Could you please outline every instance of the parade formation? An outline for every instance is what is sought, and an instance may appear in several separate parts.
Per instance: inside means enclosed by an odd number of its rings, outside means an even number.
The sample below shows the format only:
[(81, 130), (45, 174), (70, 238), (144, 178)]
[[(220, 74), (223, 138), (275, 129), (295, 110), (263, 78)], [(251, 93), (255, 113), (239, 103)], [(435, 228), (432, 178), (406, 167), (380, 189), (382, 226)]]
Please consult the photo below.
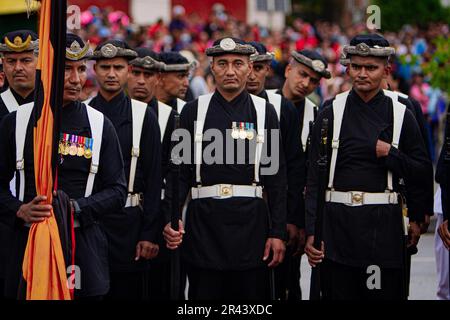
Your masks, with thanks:
[[(449, 251), (448, 213), (450, 194), (450, 134), (447, 127), (435, 178), (422, 108), (417, 100), (393, 89), (389, 81), (395, 49), (381, 33), (356, 34), (343, 49), (341, 59), (352, 86), (319, 105), (310, 98), (322, 81), (333, 81), (327, 58), (316, 50), (293, 50), (284, 72), (285, 82), (276, 89), (265, 89), (274, 56), (263, 43), (226, 36), (215, 40), (205, 49), (215, 86), (215, 91), (192, 98), (188, 84), (197, 65), (178, 52), (157, 53), (146, 47), (133, 48), (124, 40), (108, 40), (95, 46), (73, 33), (65, 34), (65, 63), (56, 67), (64, 70), (60, 113), (55, 115), (54, 150), (53, 201), (49, 203), (46, 195), (38, 193), (36, 172), (42, 169), (36, 158), (36, 117), (44, 117), (34, 110), (40, 101), (35, 89), (38, 59), (42, 52), (37, 33), (30, 30), (15, 30), (2, 35), (0, 48), (3, 70), (7, 83), (0, 92), (0, 292), (3, 299), (27, 299), (30, 284), (24, 275), (32, 226), (55, 216), (61, 245), (72, 299), (79, 300), (273, 300), (298, 301), (302, 299), (300, 267), (303, 254), (313, 271), (310, 299), (331, 300), (407, 300), (409, 291), (411, 256), (416, 253), (421, 234), (426, 233), (433, 211), (434, 179), (441, 185), (443, 217), (438, 230), (443, 246)], [(89, 98), (82, 95), (91, 64), (98, 92)]]

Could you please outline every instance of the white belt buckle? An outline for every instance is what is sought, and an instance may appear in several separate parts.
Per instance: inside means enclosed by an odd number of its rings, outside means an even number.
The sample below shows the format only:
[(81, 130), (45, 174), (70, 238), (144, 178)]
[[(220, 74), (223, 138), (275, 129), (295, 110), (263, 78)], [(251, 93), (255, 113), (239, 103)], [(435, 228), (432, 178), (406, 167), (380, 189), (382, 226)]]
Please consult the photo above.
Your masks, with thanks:
[(229, 198), (233, 196), (233, 188), (231, 184), (219, 184), (218, 187), (219, 187), (219, 191), (218, 194), (220, 198)]
[(363, 205), (364, 203), (364, 192), (356, 192), (352, 191), (350, 192), (351, 196), (351, 205)]

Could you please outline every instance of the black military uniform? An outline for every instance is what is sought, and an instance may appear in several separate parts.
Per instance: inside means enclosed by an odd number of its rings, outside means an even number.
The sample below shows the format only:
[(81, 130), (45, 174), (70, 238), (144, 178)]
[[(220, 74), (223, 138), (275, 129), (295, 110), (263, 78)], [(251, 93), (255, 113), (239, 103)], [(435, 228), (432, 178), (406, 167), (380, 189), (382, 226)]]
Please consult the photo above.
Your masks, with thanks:
[[(27, 52), (37, 50), (38, 46), (37, 34), (29, 30), (19, 30), (17, 31), (9, 32), (2, 37), (0, 45), (0, 53), (5, 52), (13, 53), (18, 52)], [(12, 87), (9, 87), (2, 91), (0, 87), (0, 120), (9, 113), (17, 110), (18, 106), (32, 102), (34, 98), (34, 91), (30, 93), (27, 97), (23, 97), (16, 92)], [(10, 241), (11, 236), (11, 231), (9, 227), (1, 223), (0, 224), (0, 297), (3, 297), (4, 287), (4, 280), (5, 264), (7, 260), (7, 245)], [(0, 69), (0, 73), (4, 70)], [(14, 179), (11, 183), (14, 184)]]
[[(404, 284), (405, 256), (402, 208), (398, 193), (398, 182), (401, 177), (407, 185), (417, 185), (428, 169), (429, 161), (417, 123), (410, 111), (386, 95), (381, 90), (368, 102), (364, 102), (355, 90), (338, 95), (332, 106), (325, 108), (318, 117), (312, 135), (306, 199), (306, 230), (308, 236), (314, 235), (315, 227), (317, 198), (319, 143), (322, 119), (329, 119), (328, 145), (329, 177), (323, 216), (323, 240), (325, 244), (325, 259), (321, 265), (322, 288), (324, 299), (398, 299), (406, 296)], [(378, 35), (356, 36), (345, 49), (349, 55), (388, 57), (393, 51), (385, 39)], [(381, 271), (381, 289), (370, 290), (366, 283), (370, 275), (367, 271), (369, 266), (378, 266)], [(387, 157), (377, 159), (375, 151), (377, 139), (392, 144)], [(423, 212), (409, 212), (409, 221), (420, 222), (424, 220)]]
[[(158, 256), (150, 261), (149, 280), (149, 297), (153, 300), (169, 300), (170, 273), (170, 257), (162, 233), (166, 216), (170, 215), (170, 201), (167, 196), (166, 184), (170, 178), (169, 169), (169, 165), (171, 146), (171, 136), (174, 129), (174, 117), (178, 112), (170, 106), (158, 100), (153, 96), (148, 105), (151, 110), (156, 114), (159, 124), (162, 147), (161, 170), (161, 198), (160, 213), (158, 221), (158, 229), (156, 241), (159, 246), (159, 251)], [(164, 68), (164, 64), (160, 61), (159, 55), (149, 49), (143, 48), (137, 48), (136, 50), (138, 57), (130, 62), (131, 65), (143, 68), (147, 70), (159, 72)]]
[[(15, 53), (35, 51), (37, 55), (39, 42), (37, 34), (29, 30), (17, 30), (6, 34), (2, 37), (0, 45), (0, 53), (4, 52)], [(13, 111), (16, 111), (18, 106), (34, 101), (34, 91), (30, 93), (27, 97), (23, 97), (16, 92), (13, 88), (10, 87), (0, 94), (0, 120), (7, 114)]]
[[(271, 144), (280, 143), (278, 133), (272, 137), (271, 130), (279, 128), (278, 119), (274, 108), (263, 99), (249, 94), (245, 89), (231, 101), (227, 101), (217, 90), (214, 94), (201, 96), (196, 100), (187, 104), (181, 115), (181, 127), (189, 131), (191, 137), (197, 137), (190, 143), (192, 151), (196, 143), (195, 164), (183, 163), (181, 171), (180, 199), (185, 199), (190, 189), (192, 199), (188, 205), (186, 216), (186, 233), (182, 248), (182, 256), (187, 264), (190, 299), (259, 299), (268, 298), (268, 270), (262, 259), (266, 240), (270, 238), (286, 239), (286, 185), (284, 157), (282, 151), (271, 155), (273, 161), (279, 161), (279, 167), (275, 174), (268, 175), (263, 174), (263, 165), (259, 171), (249, 160), (256, 149), (249, 142), (263, 143), (263, 128), (267, 130), (264, 143), (270, 149)], [(223, 164), (204, 164), (202, 153), (210, 146), (206, 142), (199, 146), (201, 135), (210, 129), (219, 130), (224, 140), (232, 143), (227, 149), (225, 141), (223, 147)], [(254, 53), (254, 49), (240, 40), (227, 38), (215, 42), (213, 47), (207, 50), (208, 56), (218, 56), (229, 53), (248, 55)], [(236, 151), (238, 143), (245, 143), (245, 164), (236, 164), (236, 156), (243, 157)], [(224, 162), (230, 157), (230, 151), (234, 151), (232, 165)], [(262, 198), (261, 186), (269, 200), (267, 204)], [(265, 119), (265, 126), (256, 118)], [(194, 125), (202, 122), (203, 127)]]
[[(288, 199), (288, 214), (292, 209), (294, 215), (296, 214), (300, 219), (299, 229), (305, 229), (305, 209), (304, 192), (306, 184), (308, 161), (308, 140), (310, 133), (309, 122), (314, 122), (318, 111), (317, 106), (306, 97), (305, 98), (290, 102), (294, 105), (295, 116), (297, 119), (300, 141), (300, 152), (297, 161), (300, 166), (301, 174), (295, 179), (295, 183), (301, 191), (300, 193), (292, 193)], [(280, 268), (276, 275), (278, 279), (283, 279), (285, 284), (281, 288), (289, 288), (281, 293), (288, 292), (287, 299), (301, 300), (302, 296), (300, 285), (300, 274), (301, 256), (297, 257), (292, 257), (289, 269), (288, 270)], [(314, 51), (307, 50), (292, 52), (291, 56), (296, 62), (304, 65), (320, 75), (321, 77), (330, 78), (331, 76), (327, 69), (328, 63), (321, 55)], [(274, 90), (275, 93), (280, 95), (284, 98), (282, 89)], [(288, 173), (288, 183), (291, 178)]]
[[(101, 112), (113, 123), (119, 137), (124, 163), (125, 172), (128, 183), (128, 195), (126, 207), (113, 212), (102, 222), (109, 240), (109, 252), (111, 276), (111, 290), (108, 296), (113, 299), (143, 299), (147, 294), (147, 282), (144, 276), (149, 264), (142, 259), (135, 261), (136, 253), (136, 246), (139, 241), (148, 241), (156, 244), (157, 235), (160, 230), (157, 223), (161, 193), (161, 145), (159, 128), (155, 114), (144, 103), (128, 98), (122, 89), (108, 102), (100, 93), (89, 102), (92, 107)], [(128, 60), (134, 59), (137, 55), (126, 43), (116, 40), (112, 40), (99, 45), (94, 52), (93, 60), (110, 59), (116, 57), (122, 57)], [(134, 146), (133, 139), (133, 132), (138, 128), (140, 120), (142, 127), (139, 146)], [(130, 171), (134, 156), (138, 156), (134, 183), (130, 179)], [(134, 122), (133, 109), (136, 104), (136, 110), (143, 110), (141, 120), (137, 116)]]
[[(280, 121), (280, 126), (284, 155), (286, 162), (287, 186), (287, 224), (292, 224), (301, 229), (305, 228), (304, 220), (305, 222), (304, 200), (303, 193), (306, 180), (306, 157), (301, 145), (301, 128), (297, 111), (293, 103), (277, 93), (263, 90), (256, 95), (266, 100), (274, 106)], [(287, 245), (287, 250), (284, 262), (275, 269), (275, 287), (277, 299), (288, 300), (301, 300), (301, 294), (299, 281), (300, 277), (300, 257), (292, 255), (296, 252), (297, 246), (296, 242), (292, 247)], [(260, 62), (270, 63), (273, 58), (272, 54), (268, 53), (266, 48), (263, 44), (256, 42), (248, 42), (258, 51), (249, 58), (254, 62)]]
[[(71, 198), (75, 211), (75, 229), (76, 249), (75, 264), (82, 270), (81, 279), (81, 289), (75, 291), (75, 297), (85, 298), (104, 295), (109, 291), (108, 245), (105, 235), (98, 221), (123, 206), (126, 194), (126, 186), (120, 147), (114, 128), (109, 120), (94, 110), (79, 102), (71, 102), (63, 107), (61, 127), (60, 155), (60, 162), (58, 166), (58, 190), (61, 190)], [(4, 118), (0, 126), (1, 137), (0, 143), (0, 219), (13, 229), (13, 238), (9, 240), (10, 246), (7, 271), (6, 292), (8, 298), (18, 298), (18, 287), (22, 272), (22, 263), (28, 236), (29, 228), (16, 215), (21, 205), (30, 201), (36, 196), (33, 153), (33, 127), (21, 111), (33, 108), (33, 103), (22, 106), (18, 111), (9, 114)], [(16, 169), (16, 128), (24, 124), (16, 124), (18, 118), (28, 124), (24, 138), (24, 163), (25, 179), (23, 199), (13, 197), (9, 190), (9, 183)], [(78, 36), (67, 34), (66, 59), (75, 60), (87, 59), (90, 50), (82, 50), (86, 46)], [(101, 135), (93, 136), (93, 128), (103, 126)], [(77, 153), (64, 152), (73, 145)], [(99, 162), (95, 165), (93, 154), (99, 154)], [(93, 174), (92, 187), (88, 196), (89, 182)], [(24, 181), (17, 181), (17, 191)], [(102, 142), (95, 142), (98, 138)], [(93, 166), (99, 170), (92, 170)]]

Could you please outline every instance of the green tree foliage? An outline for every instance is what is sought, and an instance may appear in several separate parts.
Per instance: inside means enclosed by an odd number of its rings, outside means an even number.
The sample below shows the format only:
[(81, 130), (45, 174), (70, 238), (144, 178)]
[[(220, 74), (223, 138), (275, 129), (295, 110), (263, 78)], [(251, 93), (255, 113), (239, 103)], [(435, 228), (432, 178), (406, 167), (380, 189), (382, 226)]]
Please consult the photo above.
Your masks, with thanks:
[(437, 22), (437, 21), (450, 23), (450, 8), (444, 8), (441, 3), (441, 0), (373, 0), (372, 2), (380, 7), (381, 11), (381, 24), (382, 30), (398, 31), (402, 26), (406, 24), (424, 26), (431, 22)]
[(434, 87), (439, 88), (445, 92), (450, 96), (450, 39), (441, 36), (433, 40), (436, 47), (436, 49), (430, 61), (426, 63), (422, 66), (425, 73), (431, 75), (431, 85)]

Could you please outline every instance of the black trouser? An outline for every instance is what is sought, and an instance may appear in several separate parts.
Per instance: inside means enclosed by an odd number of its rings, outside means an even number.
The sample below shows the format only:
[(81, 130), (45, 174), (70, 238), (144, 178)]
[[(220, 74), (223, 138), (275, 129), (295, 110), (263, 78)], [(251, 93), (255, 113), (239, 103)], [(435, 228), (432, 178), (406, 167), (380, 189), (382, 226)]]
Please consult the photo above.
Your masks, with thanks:
[(189, 282), (189, 287), (188, 294), (189, 300), (269, 300), (269, 271), (267, 267), (258, 268), (241, 271), (221, 271), (199, 268), (192, 266), (187, 266), (187, 274)]
[(108, 293), (105, 298), (108, 300), (142, 300), (147, 298), (148, 294), (148, 286), (147, 271), (139, 271), (137, 272), (110, 272), (110, 289)]
[(401, 269), (396, 269), (380, 268), (380, 284), (379, 288), (369, 289), (369, 286), (374, 284), (373, 279), (375, 272), (371, 271), (368, 272), (368, 268), (354, 267), (341, 264), (325, 259), (321, 266), (321, 280), (322, 296), (324, 300), (397, 300), (402, 299), (404, 294), (403, 283), (403, 273)]
[(0, 278), (0, 300), (4, 300), (5, 298), (5, 282), (3, 278)]
[(302, 299), (300, 283), (300, 272), (301, 256), (292, 257), (292, 249), (288, 246), (284, 260), (280, 265), (275, 268), (275, 287), (276, 297), (278, 300), (282, 300), (297, 301)]
[[(171, 262), (169, 257), (170, 251), (167, 256), (159, 256), (154, 259), (150, 261), (149, 282), (149, 300), (171, 300)], [(184, 292), (186, 285), (186, 272), (184, 267), (181, 262), (180, 269), (180, 282), (179, 286), (180, 290), (178, 297), (178, 300), (185, 300)]]

